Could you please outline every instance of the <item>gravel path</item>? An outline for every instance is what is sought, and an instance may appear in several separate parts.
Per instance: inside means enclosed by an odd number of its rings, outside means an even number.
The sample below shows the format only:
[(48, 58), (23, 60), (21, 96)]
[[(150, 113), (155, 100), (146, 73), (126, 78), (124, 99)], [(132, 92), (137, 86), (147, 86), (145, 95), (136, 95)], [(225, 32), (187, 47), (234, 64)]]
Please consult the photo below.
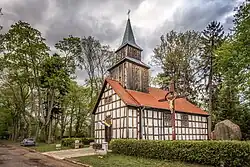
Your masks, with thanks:
[(72, 163), (65, 160), (58, 160), (39, 153), (26, 148), (21, 147), (12, 145), (7, 145), (3, 143), (0, 143), (0, 167), (82, 167), (81, 165), (75, 164)]

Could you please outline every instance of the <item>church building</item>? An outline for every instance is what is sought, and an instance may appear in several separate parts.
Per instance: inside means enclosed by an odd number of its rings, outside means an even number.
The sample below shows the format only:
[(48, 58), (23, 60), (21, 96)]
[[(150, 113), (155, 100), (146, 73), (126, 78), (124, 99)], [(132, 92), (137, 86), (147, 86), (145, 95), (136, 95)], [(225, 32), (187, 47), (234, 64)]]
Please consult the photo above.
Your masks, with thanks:
[(137, 45), (135, 40), (130, 21), (130, 19), (128, 19), (121, 46), (116, 51), (116, 63), (108, 69), (110, 75), (105, 80), (101, 91), (93, 111), (95, 118), (95, 143), (109, 142), (112, 139), (116, 139), (120, 138), (127, 139), (166, 140), (208, 140), (208, 118), (209, 114), (188, 101), (185, 97), (178, 97), (174, 91), (174, 84), (172, 83), (169, 91), (149, 86), (149, 71), (150, 67), (141, 61), (142, 52), (142, 48)]

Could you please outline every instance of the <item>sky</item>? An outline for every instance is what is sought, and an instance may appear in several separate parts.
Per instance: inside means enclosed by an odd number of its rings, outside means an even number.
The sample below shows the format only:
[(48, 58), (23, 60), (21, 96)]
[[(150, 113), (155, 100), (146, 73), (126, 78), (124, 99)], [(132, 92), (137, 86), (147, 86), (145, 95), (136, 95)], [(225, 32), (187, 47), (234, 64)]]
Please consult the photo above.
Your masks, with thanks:
[[(208, 23), (214, 20), (219, 21), (222, 23), (226, 31), (232, 27), (233, 15), (233, 9), (243, 0), (0, 0), (0, 7), (4, 15), (0, 19), (0, 25), (3, 25), (3, 31), (5, 32), (9, 29), (10, 25), (20, 20), (27, 22), (40, 31), (45, 39), (47, 44), (53, 49), (54, 44), (63, 38), (69, 35), (73, 35), (81, 37), (86, 36), (93, 36), (103, 44), (110, 45), (113, 50), (117, 49), (121, 43), (127, 20), (127, 12), (130, 8), (130, 18), (137, 44), (143, 49), (143, 60), (146, 64), (151, 62), (154, 48), (160, 43), (160, 36), (172, 30), (178, 31), (195, 30), (200, 31), (204, 29)], [(83, 84), (85, 77), (85, 72), (77, 70), (77, 80), (79, 84)], [(151, 66), (151, 75), (155, 76), (160, 71), (160, 67)]]

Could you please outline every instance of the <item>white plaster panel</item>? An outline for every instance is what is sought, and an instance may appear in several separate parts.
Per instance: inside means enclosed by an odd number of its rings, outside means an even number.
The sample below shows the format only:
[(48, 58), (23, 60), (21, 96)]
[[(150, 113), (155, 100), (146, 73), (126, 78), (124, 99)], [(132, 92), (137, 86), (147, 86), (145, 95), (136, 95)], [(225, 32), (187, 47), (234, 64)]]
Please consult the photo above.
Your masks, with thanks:
[(133, 110), (131, 109), (129, 109), (129, 116), (133, 116)]
[(163, 122), (162, 119), (157, 121), (159, 121), (159, 126), (162, 127), (163, 126)]
[(188, 120), (192, 120), (192, 116), (190, 115), (188, 115)]
[(122, 118), (120, 119), (121, 127), (122, 129), (124, 126), (124, 119)]
[(186, 134), (185, 129), (186, 128), (182, 128), (182, 134)]
[(120, 128), (120, 119), (115, 120), (118, 122), (116, 122), (117, 128)]
[(179, 140), (180, 140), (180, 135), (176, 135), (176, 139)]
[(172, 128), (173, 127), (169, 128), (169, 134), (172, 134)]
[(149, 140), (153, 140), (153, 136), (149, 136), (149, 138), (148, 136)]
[(156, 119), (154, 119), (154, 126), (158, 126), (158, 120)]
[(108, 109), (108, 105), (107, 104), (103, 107), (105, 107), (104, 110), (107, 111)]
[(116, 104), (117, 108), (120, 108), (120, 100), (115, 102), (117, 103)]
[(117, 118), (120, 118), (121, 116), (121, 109), (117, 109), (117, 113), (116, 111), (117, 115)]
[(129, 127), (132, 127), (133, 123), (133, 118), (129, 117)]
[(152, 111), (154, 115), (154, 118), (158, 118), (157, 111)]
[(120, 129), (118, 129), (117, 132), (117, 138), (121, 138), (120, 134), (121, 135), (120, 133)]
[(164, 128), (164, 133), (167, 134), (168, 134), (168, 128)]
[(136, 117), (137, 117), (137, 110), (135, 108), (133, 111), (133, 116)]
[(185, 135), (181, 135), (181, 139), (183, 140), (187, 139), (185, 137)]
[(152, 126), (153, 124), (153, 120), (150, 118), (148, 118), (148, 126)]
[(154, 136), (154, 140), (159, 140), (158, 136)]
[(176, 113), (176, 117), (177, 119), (181, 119), (181, 114), (180, 113)]
[(133, 129), (134, 138), (137, 138), (137, 129)]
[(123, 137), (126, 138), (127, 138), (126, 128), (125, 128), (121, 131), (123, 131)]
[(133, 127), (136, 127), (137, 123), (137, 118), (133, 118)]
[(129, 128), (129, 138), (132, 138), (133, 130), (134, 129)]
[(112, 118), (117, 118), (117, 110), (113, 110), (112, 112), (113, 112)]
[(154, 135), (158, 135), (158, 127), (155, 127), (154, 130)]
[(152, 111), (151, 110), (147, 110), (148, 112), (148, 117), (152, 117)]
[(181, 127), (181, 121), (178, 121), (178, 122), (177, 126)]
[(121, 108), (121, 117), (125, 116), (125, 108)]
[(176, 131), (177, 129), (176, 133), (178, 134), (181, 134), (181, 128), (177, 128)]
[(153, 134), (153, 129), (152, 128), (148, 128), (148, 134)]
[(113, 128), (117, 128), (117, 120), (115, 118), (112, 122), (112, 126)]

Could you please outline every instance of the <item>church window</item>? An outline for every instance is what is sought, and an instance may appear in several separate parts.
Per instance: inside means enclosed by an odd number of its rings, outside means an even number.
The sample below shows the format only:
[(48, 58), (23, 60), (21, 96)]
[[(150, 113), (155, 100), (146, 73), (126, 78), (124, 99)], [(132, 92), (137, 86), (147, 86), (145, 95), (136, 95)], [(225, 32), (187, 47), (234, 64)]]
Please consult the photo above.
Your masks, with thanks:
[(172, 118), (171, 114), (165, 113), (164, 114), (164, 126), (171, 126), (172, 124)]
[(104, 99), (105, 104), (111, 103), (112, 101), (112, 96), (109, 96)]
[(184, 127), (188, 127), (189, 126), (188, 115), (186, 114), (182, 114), (181, 117), (181, 126)]

